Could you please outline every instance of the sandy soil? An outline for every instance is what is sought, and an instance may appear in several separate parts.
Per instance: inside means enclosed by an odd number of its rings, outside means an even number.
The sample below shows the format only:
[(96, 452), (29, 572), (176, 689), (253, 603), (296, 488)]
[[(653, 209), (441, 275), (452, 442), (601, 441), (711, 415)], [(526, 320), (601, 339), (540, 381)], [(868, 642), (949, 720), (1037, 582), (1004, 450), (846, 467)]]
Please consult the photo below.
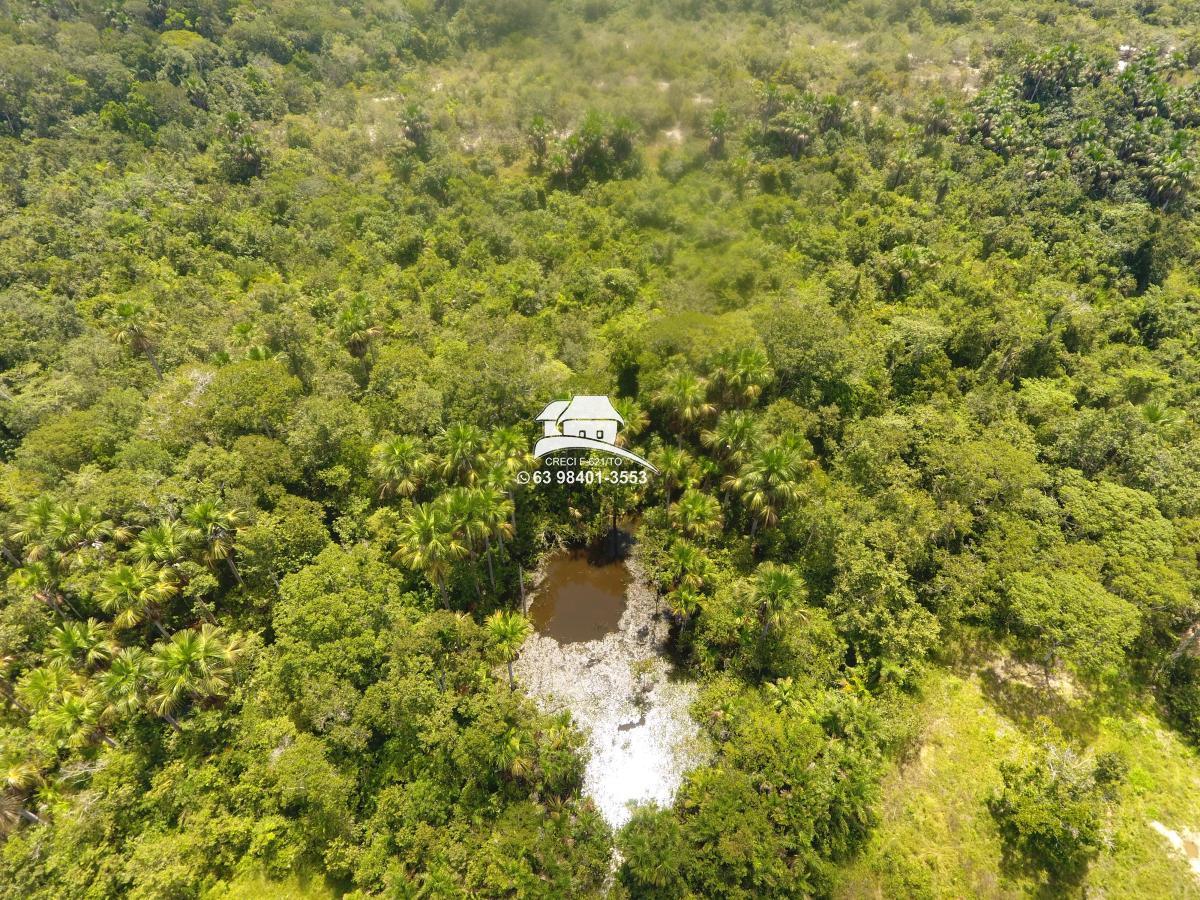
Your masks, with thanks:
[[(565, 644), (535, 632), (527, 641), (515, 666), (517, 677), (527, 692), (547, 711), (569, 710), (580, 728), (588, 734), (591, 756), (586, 769), (584, 789), (615, 828), (629, 820), (631, 802), (645, 802), (669, 806), (685, 772), (703, 760), (705, 753), (696, 725), (687, 712), (696, 696), (696, 684), (671, 675), (670, 665), (663, 655), (667, 631), (666, 619), (655, 616), (655, 594), (647, 585), (635, 557), (627, 562), (633, 576), (618, 630), (598, 640)], [(639, 692), (632, 662), (650, 659), (650, 672), (644, 679), (645, 690)]]
[(1200, 880), (1200, 832), (1184, 828), (1181, 833), (1169, 828), (1158, 821), (1150, 821), (1149, 826), (1167, 840), (1176, 853), (1185, 859), (1194, 875)]

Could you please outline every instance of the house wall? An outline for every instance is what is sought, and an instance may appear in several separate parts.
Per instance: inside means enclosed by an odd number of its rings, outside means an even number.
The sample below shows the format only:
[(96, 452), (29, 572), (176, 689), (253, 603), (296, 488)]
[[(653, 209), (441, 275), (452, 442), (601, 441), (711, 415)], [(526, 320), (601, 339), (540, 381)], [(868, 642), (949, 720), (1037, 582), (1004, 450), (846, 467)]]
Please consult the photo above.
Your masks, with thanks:
[(617, 424), (616, 420), (570, 419), (561, 421), (562, 434), (566, 436), (578, 437), (582, 431), (583, 436), (614, 443), (617, 433)]

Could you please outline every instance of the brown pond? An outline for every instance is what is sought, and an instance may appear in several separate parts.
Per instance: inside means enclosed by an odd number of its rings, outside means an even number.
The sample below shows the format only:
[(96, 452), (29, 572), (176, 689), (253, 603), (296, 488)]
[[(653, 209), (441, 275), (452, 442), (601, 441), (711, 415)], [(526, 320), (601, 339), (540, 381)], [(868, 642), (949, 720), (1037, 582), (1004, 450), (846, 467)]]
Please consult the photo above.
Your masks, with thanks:
[(631, 576), (624, 562), (608, 554), (600, 556), (581, 548), (554, 552), (546, 561), (544, 578), (530, 607), (530, 615), (537, 631), (564, 644), (595, 640), (618, 630), (618, 624), (626, 606), (626, 592)]

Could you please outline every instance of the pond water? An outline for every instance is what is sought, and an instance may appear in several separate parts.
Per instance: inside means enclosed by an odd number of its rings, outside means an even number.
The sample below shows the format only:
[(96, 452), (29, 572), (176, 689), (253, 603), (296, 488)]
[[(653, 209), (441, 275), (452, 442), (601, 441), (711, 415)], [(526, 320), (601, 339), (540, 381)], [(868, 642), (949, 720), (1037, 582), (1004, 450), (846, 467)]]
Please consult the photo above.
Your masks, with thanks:
[(555, 553), (546, 563), (544, 577), (529, 611), (533, 625), (538, 632), (564, 644), (596, 640), (617, 631), (626, 606), (626, 593), (631, 579), (626, 565), (602, 558), (581, 548)]

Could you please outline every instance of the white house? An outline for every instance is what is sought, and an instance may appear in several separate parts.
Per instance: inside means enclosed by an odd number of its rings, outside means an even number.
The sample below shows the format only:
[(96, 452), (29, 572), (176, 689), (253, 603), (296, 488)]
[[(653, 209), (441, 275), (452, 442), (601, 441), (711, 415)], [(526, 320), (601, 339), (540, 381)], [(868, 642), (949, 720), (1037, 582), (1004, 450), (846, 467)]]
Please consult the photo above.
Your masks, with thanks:
[(562, 436), (586, 438), (615, 444), (618, 430), (625, 422), (606, 396), (600, 395), (576, 395), (570, 401), (560, 400), (551, 402), (536, 419), (544, 424), (544, 436)]

